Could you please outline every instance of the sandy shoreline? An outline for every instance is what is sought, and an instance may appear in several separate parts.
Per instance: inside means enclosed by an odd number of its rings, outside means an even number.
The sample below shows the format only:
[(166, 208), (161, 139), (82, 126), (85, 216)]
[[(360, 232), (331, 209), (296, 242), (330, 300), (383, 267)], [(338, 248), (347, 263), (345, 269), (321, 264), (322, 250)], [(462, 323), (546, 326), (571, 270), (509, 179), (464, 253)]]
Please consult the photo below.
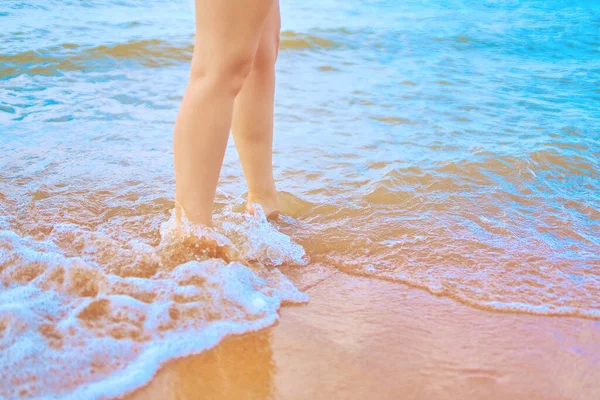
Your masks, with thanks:
[(129, 400), (156, 399), (333, 399), (482, 399), (600, 399), (600, 322), (562, 317), (548, 317), (519, 314), (496, 313), (472, 308), (445, 297), (438, 297), (406, 285), (352, 276), (314, 266), (304, 270), (286, 272), (312, 299), (306, 306), (283, 307), (278, 325), (254, 333), (225, 339), (219, 346), (205, 353), (167, 362), (148, 384), (123, 398)]

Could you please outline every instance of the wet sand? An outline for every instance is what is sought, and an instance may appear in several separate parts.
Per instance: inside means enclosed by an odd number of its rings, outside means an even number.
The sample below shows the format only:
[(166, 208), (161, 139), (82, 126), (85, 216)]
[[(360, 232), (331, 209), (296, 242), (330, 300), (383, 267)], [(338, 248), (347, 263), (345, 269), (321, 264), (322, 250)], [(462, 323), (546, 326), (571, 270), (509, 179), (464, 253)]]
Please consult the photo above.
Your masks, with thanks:
[(437, 297), (425, 291), (401, 284), (348, 275), (317, 266), (303, 269), (284, 271), (296, 284), (310, 295), (310, 303), (304, 306), (283, 307), (278, 325), (257, 332), (227, 338), (215, 348), (199, 355), (174, 360), (165, 364), (148, 385), (122, 398), (128, 400), (159, 399), (395, 399), (600, 399), (600, 322), (592, 320), (492, 312), (469, 307), (446, 297)]

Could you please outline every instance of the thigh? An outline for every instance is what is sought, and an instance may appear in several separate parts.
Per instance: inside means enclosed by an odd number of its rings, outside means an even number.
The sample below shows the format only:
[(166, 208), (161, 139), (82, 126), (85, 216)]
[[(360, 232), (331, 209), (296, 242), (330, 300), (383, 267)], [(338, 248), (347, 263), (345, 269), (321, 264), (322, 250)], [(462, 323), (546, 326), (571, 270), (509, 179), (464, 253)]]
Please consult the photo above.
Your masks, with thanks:
[(193, 61), (206, 65), (212, 65), (218, 69), (222, 63), (227, 63), (237, 59), (252, 59), (258, 47), (264, 26), (276, 0), (195, 0), (195, 16), (196, 26)]
[(262, 30), (259, 44), (254, 61), (254, 70), (263, 70), (268, 71), (272, 69), (275, 63), (278, 54), (280, 35), (280, 20), (279, 1), (276, 0), (272, 5)]
[(281, 22), (279, 3), (279, 0), (275, 0), (272, 4), (263, 28), (260, 41), (260, 45), (267, 44), (275, 45), (275, 49), (278, 50), (280, 36)]

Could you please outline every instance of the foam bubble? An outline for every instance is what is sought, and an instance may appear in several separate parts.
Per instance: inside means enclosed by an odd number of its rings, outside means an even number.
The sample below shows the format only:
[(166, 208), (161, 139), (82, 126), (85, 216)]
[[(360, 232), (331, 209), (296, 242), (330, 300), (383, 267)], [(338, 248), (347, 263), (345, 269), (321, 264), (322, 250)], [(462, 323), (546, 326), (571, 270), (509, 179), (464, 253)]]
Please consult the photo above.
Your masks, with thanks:
[(264, 265), (276, 266), (286, 264), (307, 265), (308, 258), (303, 247), (292, 241), (290, 237), (281, 232), (267, 220), (262, 207), (258, 204), (254, 204), (255, 211), (254, 215), (247, 213), (241, 214), (226, 210), (219, 217), (220, 226), (223, 231), (236, 245), (247, 261), (257, 261)]
[[(305, 302), (309, 300), (275, 266), (285, 263), (306, 264), (306, 257), (302, 248), (266, 221), (264, 215), (243, 217), (230, 215), (213, 229), (191, 224), (184, 215), (178, 225), (175, 210), (162, 226), (160, 242), (156, 247), (132, 239), (117, 249), (108, 250), (102, 246), (114, 246), (116, 242), (93, 231), (82, 235), (78, 227), (62, 226), (42, 241), (20, 236), (10, 231), (0, 231), (0, 398), (83, 399), (118, 396), (147, 382), (162, 363), (169, 359), (203, 351), (217, 344), (224, 336), (260, 329), (272, 324), (278, 317), (277, 311), (284, 302)], [(115, 253), (122, 266), (102, 265), (106, 260), (85, 253), (78, 257), (60, 247), (67, 236), (77, 237), (77, 248), (86, 248), (88, 242), (97, 244), (93, 255)]]

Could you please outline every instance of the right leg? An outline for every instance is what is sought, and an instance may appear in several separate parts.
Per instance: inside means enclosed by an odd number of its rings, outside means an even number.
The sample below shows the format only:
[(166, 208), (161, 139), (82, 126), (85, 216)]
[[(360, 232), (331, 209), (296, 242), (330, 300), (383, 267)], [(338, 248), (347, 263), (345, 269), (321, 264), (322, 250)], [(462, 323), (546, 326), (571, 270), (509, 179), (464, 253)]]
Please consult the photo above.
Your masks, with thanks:
[(274, 183), (272, 161), (273, 127), (275, 76), (275, 65), (279, 47), (280, 29), (279, 0), (274, 1), (264, 26), (252, 69), (235, 101), (232, 124), (232, 132), (241, 162), (248, 187), (248, 197), (247, 207), (249, 212), (254, 213), (254, 203), (260, 204), (267, 216), (279, 211), (279, 197)]
[(251, 69), (265, 21), (274, 0), (195, 0), (196, 33), (189, 80), (175, 124), (173, 149), (176, 186), (176, 212), (180, 215), (180, 206), (190, 221), (210, 226), (212, 222), (212, 207), (230, 128), (234, 101)]

